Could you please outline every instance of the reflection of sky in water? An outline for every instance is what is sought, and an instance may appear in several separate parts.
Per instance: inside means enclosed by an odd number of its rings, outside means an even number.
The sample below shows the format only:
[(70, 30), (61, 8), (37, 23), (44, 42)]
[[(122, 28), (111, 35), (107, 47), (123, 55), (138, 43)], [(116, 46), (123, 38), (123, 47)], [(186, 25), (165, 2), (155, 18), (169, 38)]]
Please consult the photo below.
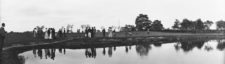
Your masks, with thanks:
[[(109, 56), (108, 52), (109, 48), (110, 47), (105, 48), (105, 56), (103, 53), (103, 48), (97, 48), (96, 51), (96, 58), (92, 58), (88, 57), (85, 56), (85, 49), (66, 49), (66, 54), (61, 53), (60, 54), (58, 49), (56, 49), (55, 58), (54, 60), (50, 59), (51, 58), (45, 59), (45, 52), (43, 49), (43, 57), (41, 60), (38, 56), (35, 58), (32, 51), (28, 51), (21, 54), (19, 54), (25, 57), (25, 64), (223, 64), (224, 58), (224, 52), (217, 49), (217, 45), (218, 45), (217, 41), (210, 41), (205, 43), (204, 44), (199, 50), (197, 47), (196, 47), (191, 50), (192, 51), (185, 52), (181, 49), (177, 50), (175, 48), (176, 43), (172, 43), (162, 44), (161, 46), (157, 46), (153, 45), (152, 44), (148, 46), (144, 45), (133, 45), (130, 49), (128, 45), (127, 48), (124, 46), (116, 47), (116, 49), (114, 52), (114, 47), (110, 48), (112, 51), (112, 56)], [(207, 49), (211, 49), (209, 51), (205, 50)], [(148, 51), (145, 50), (147, 49)]]

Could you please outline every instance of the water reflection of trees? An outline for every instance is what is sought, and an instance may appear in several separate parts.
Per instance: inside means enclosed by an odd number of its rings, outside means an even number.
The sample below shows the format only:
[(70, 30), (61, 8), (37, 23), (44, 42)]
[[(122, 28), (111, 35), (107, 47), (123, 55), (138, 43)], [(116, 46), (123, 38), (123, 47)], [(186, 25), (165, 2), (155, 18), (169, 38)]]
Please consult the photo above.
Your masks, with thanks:
[(156, 47), (161, 47), (162, 43), (154, 43), (152, 44)]
[(198, 40), (196, 41), (183, 41), (176, 43), (175, 48), (177, 51), (181, 49), (185, 52), (188, 52), (192, 50), (196, 47), (196, 48), (201, 49), (203, 46), (205, 42), (204, 40), (202, 41), (203, 40)]
[(223, 51), (225, 48), (225, 41), (223, 40), (217, 40), (218, 43), (217, 48), (219, 50)]
[[(55, 59), (56, 48), (46, 48), (44, 49), (40, 48), (38, 49), (33, 49), (33, 53), (34, 57), (37, 57), (37, 55), (40, 59), (44, 59), (43, 58), (44, 55), (45, 57), (44, 58), (47, 59), (49, 58), (53, 60)], [(65, 48), (58, 48), (59, 53), (65, 54), (66, 52)]]
[(141, 56), (147, 56), (149, 51), (151, 48), (151, 46), (149, 45), (136, 45), (136, 52)]

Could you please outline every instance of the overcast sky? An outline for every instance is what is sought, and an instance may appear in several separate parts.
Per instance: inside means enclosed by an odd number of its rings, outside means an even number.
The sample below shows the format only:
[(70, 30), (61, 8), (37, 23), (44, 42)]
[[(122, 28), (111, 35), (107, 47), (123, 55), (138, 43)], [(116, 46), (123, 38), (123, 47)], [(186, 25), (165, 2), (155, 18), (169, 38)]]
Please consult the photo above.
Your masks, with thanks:
[[(122, 26), (126, 24), (130, 24), (134, 25), (135, 23), (135, 18), (141, 13), (146, 14), (149, 16), (150, 20), (155, 20), (157, 19), (162, 21), (163, 25), (167, 28), (171, 28), (175, 20), (176, 19), (177, 19), (181, 20), (185, 18), (189, 19), (194, 20), (201, 18), (204, 20), (213, 20), (211, 21), (225, 20), (225, 0), (1, 0), (1, 10), (0, 8), (2, 22), (5, 22), (7, 27), (6, 28), (7, 31), (19, 31), (19, 32), (31, 30), (36, 26), (39, 25), (44, 25), (48, 27), (53, 27), (58, 28), (62, 26), (64, 26), (68, 24), (74, 24), (75, 29), (76, 28), (80, 28), (81, 23), (82, 24), (89, 24), (93, 26), (97, 26), (99, 28), (102, 26), (110, 26), (114, 25), (118, 26), (119, 24)], [(215, 29), (215, 25), (211, 27)]]

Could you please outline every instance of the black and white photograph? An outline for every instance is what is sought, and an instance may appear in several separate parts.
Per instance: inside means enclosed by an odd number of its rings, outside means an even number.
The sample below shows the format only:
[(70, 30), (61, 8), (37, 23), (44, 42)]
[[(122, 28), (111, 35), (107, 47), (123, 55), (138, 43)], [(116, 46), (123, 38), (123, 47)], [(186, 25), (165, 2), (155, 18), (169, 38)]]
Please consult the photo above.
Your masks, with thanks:
[(225, 0), (0, 0), (0, 64), (225, 64)]

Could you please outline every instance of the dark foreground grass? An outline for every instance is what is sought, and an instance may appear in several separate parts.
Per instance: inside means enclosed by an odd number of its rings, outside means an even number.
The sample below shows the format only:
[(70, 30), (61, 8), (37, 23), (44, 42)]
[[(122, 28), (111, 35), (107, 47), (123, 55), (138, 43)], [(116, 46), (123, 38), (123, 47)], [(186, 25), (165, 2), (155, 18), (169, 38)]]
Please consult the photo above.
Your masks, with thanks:
[(28, 32), (24, 32), (26, 33), (8, 33), (5, 39), (4, 45), (4, 49), (6, 47), (18, 46), (29, 45), (38, 44), (49, 43), (62, 40), (67, 39), (65, 38), (60, 38), (48, 40), (44, 39), (34, 38), (32, 33)]

